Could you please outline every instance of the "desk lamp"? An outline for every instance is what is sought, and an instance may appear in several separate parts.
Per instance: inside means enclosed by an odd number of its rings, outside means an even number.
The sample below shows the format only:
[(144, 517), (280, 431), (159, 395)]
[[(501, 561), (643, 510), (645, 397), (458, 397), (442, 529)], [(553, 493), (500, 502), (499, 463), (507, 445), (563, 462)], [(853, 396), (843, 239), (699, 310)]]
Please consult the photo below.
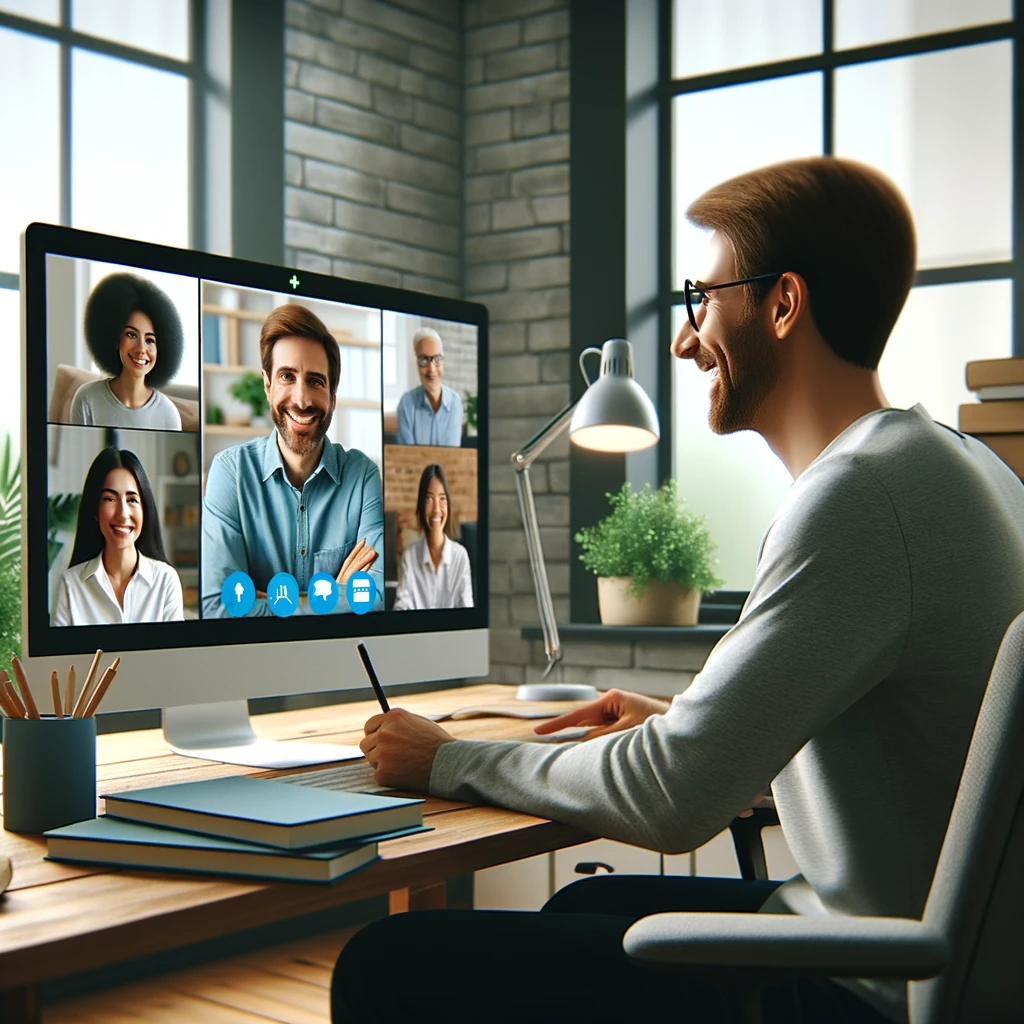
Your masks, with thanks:
[[(512, 455), (519, 505), (524, 524), (531, 568), (548, 662), (541, 680), (545, 679), (563, 655), (547, 576), (528, 469), (540, 453), (568, 428), (571, 442), (594, 451), (621, 453), (642, 450), (656, 443), (660, 434), (657, 412), (646, 392), (633, 378), (633, 346), (625, 339), (610, 339), (601, 348), (589, 347), (580, 354), (579, 366), (588, 387), (579, 400), (562, 410), (519, 450)], [(541, 683), (518, 686), (517, 700), (593, 700), (599, 695), (592, 685)], [(601, 357), (599, 378), (592, 382), (588, 376), (584, 360), (591, 353)]]

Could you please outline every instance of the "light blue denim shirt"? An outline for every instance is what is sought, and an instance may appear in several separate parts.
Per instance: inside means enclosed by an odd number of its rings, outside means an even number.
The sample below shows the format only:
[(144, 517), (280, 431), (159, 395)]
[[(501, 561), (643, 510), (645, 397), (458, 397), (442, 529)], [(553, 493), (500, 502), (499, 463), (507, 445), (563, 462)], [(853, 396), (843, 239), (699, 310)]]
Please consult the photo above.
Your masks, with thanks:
[[(223, 581), (235, 570), (247, 571), (258, 591), (265, 591), (274, 573), (285, 571), (294, 576), (303, 594), (312, 575), (321, 571), (336, 577), (346, 556), (360, 538), (377, 551), (378, 557), (368, 571), (378, 587), (375, 609), (383, 608), (383, 515), (381, 477), (377, 465), (361, 451), (325, 441), (319, 465), (300, 490), (293, 487), (286, 476), (275, 432), (219, 452), (213, 459), (208, 475), (202, 524), (202, 613), (204, 618), (226, 616), (220, 597)], [(272, 615), (264, 598), (256, 600), (251, 615)], [(337, 611), (350, 611), (343, 589)]]
[(435, 414), (426, 395), (425, 388), (421, 385), (403, 394), (399, 401), (397, 410), (398, 424), (398, 445), (424, 445), (457, 447), (461, 445), (463, 410), (462, 401), (457, 392), (442, 384), (441, 404)]

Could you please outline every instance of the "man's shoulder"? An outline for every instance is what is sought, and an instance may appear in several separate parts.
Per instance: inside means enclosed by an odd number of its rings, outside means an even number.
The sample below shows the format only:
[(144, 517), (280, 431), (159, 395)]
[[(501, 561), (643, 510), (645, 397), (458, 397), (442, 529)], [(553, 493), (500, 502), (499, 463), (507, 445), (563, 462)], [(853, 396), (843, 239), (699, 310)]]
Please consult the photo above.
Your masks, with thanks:
[(422, 394), (424, 390), (422, 385), (417, 385), (402, 394), (399, 399), (399, 407), (407, 406), (415, 403), (418, 397)]
[(227, 472), (236, 474), (242, 467), (254, 467), (258, 469), (262, 466), (267, 437), (261, 436), (216, 452), (211, 462), (210, 474)]
[(356, 474), (362, 476), (368, 474), (380, 474), (376, 463), (360, 449), (354, 448), (346, 448), (338, 442), (329, 442), (336, 453), (338, 464), (343, 472)]

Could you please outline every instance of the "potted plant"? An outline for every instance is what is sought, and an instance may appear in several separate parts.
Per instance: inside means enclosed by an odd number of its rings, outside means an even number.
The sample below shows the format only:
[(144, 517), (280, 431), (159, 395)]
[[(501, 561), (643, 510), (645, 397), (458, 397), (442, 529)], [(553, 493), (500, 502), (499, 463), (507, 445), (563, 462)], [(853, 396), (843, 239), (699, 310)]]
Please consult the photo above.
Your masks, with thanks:
[(575, 539), (582, 549), (580, 559), (598, 578), (598, 596), (602, 623), (613, 625), (696, 625), (701, 594), (722, 585), (714, 570), (716, 546), (711, 539), (704, 517), (688, 512), (679, 498), (675, 480), (669, 479), (656, 492), (647, 484), (635, 494), (627, 481), (617, 493), (606, 494), (612, 509), (607, 517), (577, 533)]
[(268, 408), (268, 404), (262, 376), (254, 371), (247, 371), (231, 384), (228, 390), (231, 397), (250, 407), (253, 421), (262, 420)]

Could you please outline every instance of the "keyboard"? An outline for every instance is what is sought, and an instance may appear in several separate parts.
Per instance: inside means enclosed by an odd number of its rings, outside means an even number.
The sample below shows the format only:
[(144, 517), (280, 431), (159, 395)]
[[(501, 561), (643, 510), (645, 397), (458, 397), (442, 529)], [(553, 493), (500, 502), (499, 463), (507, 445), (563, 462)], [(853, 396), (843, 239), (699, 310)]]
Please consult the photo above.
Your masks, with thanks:
[(381, 786), (374, 780), (372, 768), (365, 759), (322, 770), (295, 774), (277, 778), (273, 781), (337, 791), (375, 794), (389, 792), (388, 787)]

